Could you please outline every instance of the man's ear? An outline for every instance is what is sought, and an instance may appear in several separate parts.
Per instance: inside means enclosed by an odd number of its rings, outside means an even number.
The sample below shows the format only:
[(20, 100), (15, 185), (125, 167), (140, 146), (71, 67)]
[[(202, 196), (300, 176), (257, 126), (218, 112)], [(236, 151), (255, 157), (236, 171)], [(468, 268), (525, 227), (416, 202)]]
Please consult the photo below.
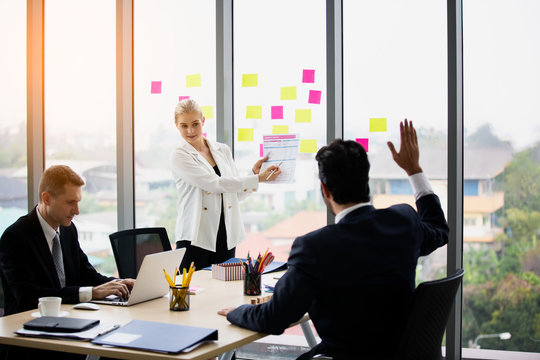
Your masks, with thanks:
[(42, 203), (48, 206), (50, 205), (51, 198), (51, 194), (49, 192), (45, 191), (41, 194), (41, 199)]
[(324, 198), (329, 199), (333, 198), (330, 192), (326, 185), (321, 182), (320, 184), (321, 186), (321, 191), (324, 197)]

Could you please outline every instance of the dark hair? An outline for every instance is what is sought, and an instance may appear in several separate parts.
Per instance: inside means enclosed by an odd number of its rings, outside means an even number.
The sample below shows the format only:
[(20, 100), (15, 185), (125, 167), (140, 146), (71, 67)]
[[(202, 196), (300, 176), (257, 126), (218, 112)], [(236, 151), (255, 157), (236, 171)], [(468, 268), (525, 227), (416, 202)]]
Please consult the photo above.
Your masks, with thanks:
[(354, 202), (368, 202), (370, 198), (369, 183), (369, 172), (370, 166), (365, 149), (357, 142), (350, 140), (335, 139), (329, 144), (321, 148), (316, 155), (316, 159), (318, 163), (319, 175), (320, 180), (328, 189), (332, 195), (335, 202), (339, 204), (344, 204)]

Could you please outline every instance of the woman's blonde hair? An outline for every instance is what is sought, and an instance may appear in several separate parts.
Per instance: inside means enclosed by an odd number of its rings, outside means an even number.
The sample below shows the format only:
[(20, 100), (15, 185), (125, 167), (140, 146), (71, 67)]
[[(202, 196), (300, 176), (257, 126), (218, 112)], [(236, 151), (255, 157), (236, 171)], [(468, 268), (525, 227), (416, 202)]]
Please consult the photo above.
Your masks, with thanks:
[(195, 111), (199, 113), (202, 117), (203, 116), (202, 111), (200, 107), (196, 101), (191, 99), (185, 99), (181, 101), (176, 105), (174, 114), (175, 120), (175, 124), (178, 124), (179, 118), (182, 114), (190, 113)]

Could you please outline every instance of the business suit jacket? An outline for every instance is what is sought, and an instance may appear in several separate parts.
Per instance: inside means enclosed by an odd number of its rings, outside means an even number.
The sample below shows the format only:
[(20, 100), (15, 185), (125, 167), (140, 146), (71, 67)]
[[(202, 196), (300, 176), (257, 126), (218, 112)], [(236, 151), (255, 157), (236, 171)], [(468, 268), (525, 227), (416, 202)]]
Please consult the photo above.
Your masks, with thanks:
[(77, 230), (73, 223), (68, 227), (60, 226), (59, 230), (66, 278), (66, 286), (61, 289), (52, 256), (37, 215), (37, 208), (34, 208), (30, 213), (20, 218), (13, 224), (7, 228), (0, 239), (0, 273), (5, 299), (5, 311), (6, 315), (37, 308), (38, 298), (45, 296), (60, 296), (64, 303), (79, 303), (79, 288), (83, 286), (96, 286), (114, 279), (99, 274), (89, 262), (87, 257), (81, 249), (78, 240)]
[(216, 251), (216, 241), (222, 208), (221, 201), (223, 194), (223, 207), (228, 249), (232, 249), (246, 238), (245, 231), (240, 211), (239, 200), (258, 190), (258, 175), (240, 175), (227, 145), (207, 140), (209, 148), (220, 171), (221, 177), (217, 175), (209, 163), (192, 145), (181, 139), (179, 145), (171, 155), (171, 166), (178, 195), (177, 209), (178, 213), (175, 229), (175, 241), (188, 240), (193, 245), (211, 251)]
[(294, 241), (288, 261), (288, 270), (277, 283), (271, 301), (261, 305), (242, 305), (228, 314), (227, 319), (232, 323), (257, 331), (279, 335), (291, 324), (308, 312), (322, 341), (314, 353), (321, 352), (341, 358), (386, 358), (391, 356), (397, 347), (415, 285), (415, 270), (419, 256), (428, 254), (448, 242), (448, 227), (437, 196), (432, 194), (422, 197), (416, 202), (418, 213), (408, 205), (402, 204), (378, 210), (371, 206), (360, 207), (345, 216), (339, 223), (327, 226), (298, 238)]

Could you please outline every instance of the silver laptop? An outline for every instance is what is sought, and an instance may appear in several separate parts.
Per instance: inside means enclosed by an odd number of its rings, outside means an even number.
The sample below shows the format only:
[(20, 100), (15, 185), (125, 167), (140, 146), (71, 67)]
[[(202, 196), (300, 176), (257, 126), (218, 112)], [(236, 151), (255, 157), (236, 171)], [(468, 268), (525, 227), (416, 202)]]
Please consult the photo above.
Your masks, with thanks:
[(174, 271), (180, 264), (185, 253), (185, 248), (167, 251), (146, 255), (143, 260), (130, 296), (128, 300), (120, 299), (118, 296), (112, 295), (100, 300), (92, 300), (93, 303), (114, 305), (123, 306), (128, 306), (160, 297), (168, 293), (169, 286), (165, 278), (163, 271), (164, 268), (171, 277), (174, 275)]

